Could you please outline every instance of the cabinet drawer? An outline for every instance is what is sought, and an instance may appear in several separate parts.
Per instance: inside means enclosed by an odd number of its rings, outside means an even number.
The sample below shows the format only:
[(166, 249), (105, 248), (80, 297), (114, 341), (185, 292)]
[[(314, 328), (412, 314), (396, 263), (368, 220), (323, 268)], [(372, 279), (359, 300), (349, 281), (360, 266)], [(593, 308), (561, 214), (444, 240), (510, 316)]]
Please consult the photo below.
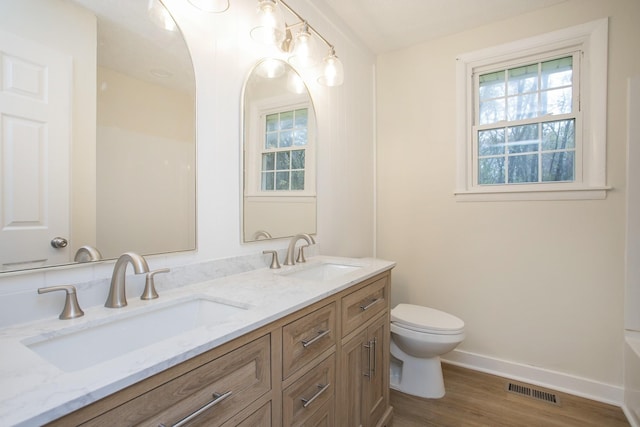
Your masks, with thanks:
[(335, 355), (332, 354), (283, 391), (283, 426), (293, 426), (306, 425), (306, 422), (315, 418), (316, 413), (323, 408), (325, 404), (329, 403), (333, 407), (335, 384)]
[(270, 370), (270, 335), (266, 335), (226, 354), (162, 385), (108, 412), (86, 424), (99, 426), (128, 425), (171, 426), (188, 416), (209, 405), (209, 409), (202, 411), (189, 425), (218, 426), (262, 395), (271, 389)]
[(336, 304), (332, 303), (300, 318), (284, 326), (282, 330), (283, 334), (283, 380), (313, 359), (335, 344), (336, 332)]
[(332, 399), (326, 403), (312, 415), (307, 419), (304, 422), (301, 426), (308, 427), (333, 427), (335, 424), (335, 401), (336, 400)]
[(271, 402), (268, 402), (245, 418), (241, 419), (241, 421), (231, 420), (224, 424), (222, 427), (267, 427), (272, 426), (271, 416)]
[(373, 317), (388, 308), (389, 298), (388, 275), (385, 276), (358, 290), (342, 298), (342, 337), (353, 331)]

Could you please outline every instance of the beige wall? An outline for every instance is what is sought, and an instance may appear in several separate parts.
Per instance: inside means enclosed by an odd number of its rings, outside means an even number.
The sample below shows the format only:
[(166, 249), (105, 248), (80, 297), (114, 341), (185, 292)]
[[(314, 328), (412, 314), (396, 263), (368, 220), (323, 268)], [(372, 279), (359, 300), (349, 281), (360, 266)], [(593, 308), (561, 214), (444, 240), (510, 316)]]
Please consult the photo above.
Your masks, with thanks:
[(96, 245), (105, 258), (114, 258), (126, 251), (142, 253), (159, 253), (171, 251), (176, 248), (191, 249), (195, 247), (195, 163), (194, 106), (191, 94), (139, 80), (110, 69), (99, 67), (97, 77), (99, 89), (97, 99), (97, 163), (96, 180), (97, 214)]
[[(378, 161), (377, 240), (378, 256), (398, 261), (394, 272), (393, 303), (410, 302), (442, 309), (461, 317), (466, 323), (467, 337), (459, 350), (617, 386), (622, 385), (625, 209), (626, 78), (640, 72), (640, 58), (636, 47), (640, 37), (640, 3), (636, 0), (570, 0), (560, 5), (378, 57), (377, 90)], [(456, 156), (455, 61), (456, 55), (575, 25), (610, 16), (608, 104), (607, 183), (614, 188), (603, 201), (459, 202), (454, 199)]]

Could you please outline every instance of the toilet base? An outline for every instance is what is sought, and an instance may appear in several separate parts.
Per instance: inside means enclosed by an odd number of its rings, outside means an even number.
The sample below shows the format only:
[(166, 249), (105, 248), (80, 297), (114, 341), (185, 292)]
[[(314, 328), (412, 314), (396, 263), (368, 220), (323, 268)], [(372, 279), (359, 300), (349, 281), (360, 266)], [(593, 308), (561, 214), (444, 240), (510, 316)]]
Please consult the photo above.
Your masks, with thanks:
[[(391, 343), (391, 352), (395, 360), (392, 360), (390, 374), (390, 388), (408, 394), (424, 398), (441, 398), (445, 395), (445, 391), (441, 363), (439, 356), (428, 358), (415, 358), (401, 351), (392, 340)], [(402, 375), (406, 372), (410, 372), (410, 375)]]

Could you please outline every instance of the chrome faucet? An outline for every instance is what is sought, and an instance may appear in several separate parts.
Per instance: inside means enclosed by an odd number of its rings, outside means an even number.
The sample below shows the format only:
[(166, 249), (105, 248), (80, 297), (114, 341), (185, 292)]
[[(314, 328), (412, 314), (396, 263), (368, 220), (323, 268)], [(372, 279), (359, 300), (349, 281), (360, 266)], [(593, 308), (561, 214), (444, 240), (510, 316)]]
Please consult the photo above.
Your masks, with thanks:
[(294, 255), (295, 251), (295, 246), (298, 240), (304, 239), (309, 245), (316, 243), (314, 239), (311, 235), (307, 234), (298, 234), (293, 236), (289, 244), (284, 265), (295, 265)]
[(114, 308), (119, 308), (127, 305), (125, 287), (125, 274), (128, 263), (132, 264), (136, 274), (149, 273), (149, 267), (144, 257), (132, 252), (128, 252), (122, 254), (118, 259), (115, 264), (112, 276), (109, 294), (105, 303), (105, 307)]

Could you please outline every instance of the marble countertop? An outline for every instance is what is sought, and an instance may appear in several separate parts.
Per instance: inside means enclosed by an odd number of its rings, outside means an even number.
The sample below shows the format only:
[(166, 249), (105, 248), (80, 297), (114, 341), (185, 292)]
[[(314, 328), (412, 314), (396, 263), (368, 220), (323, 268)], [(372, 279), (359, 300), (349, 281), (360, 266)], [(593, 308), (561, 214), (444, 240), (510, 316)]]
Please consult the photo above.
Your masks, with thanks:
[[(260, 269), (178, 288), (162, 293), (159, 299), (148, 301), (130, 297), (128, 306), (120, 309), (111, 309), (100, 306), (84, 308), (85, 316), (75, 319), (62, 321), (57, 318), (0, 329), (0, 426), (26, 426), (41, 425), (65, 415), (126, 387), (287, 315), (361, 281), (393, 267), (393, 262), (370, 258), (343, 258), (315, 256), (302, 265), (286, 266), (278, 270)], [(82, 369), (66, 372), (44, 359), (25, 345), (36, 337), (54, 337), (73, 331), (80, 331), (124, 317), (155, 310), (163, 306), (194, 298), (207, 298), (246, 308), (217, 324), (200, 327)], [(322, 263), (334, 263), (362, 267), (329, 280), (317, 281), (289, 277), (289, 273)], [(82, 348), (73, 348), (68, 350), (82, 352)]]

